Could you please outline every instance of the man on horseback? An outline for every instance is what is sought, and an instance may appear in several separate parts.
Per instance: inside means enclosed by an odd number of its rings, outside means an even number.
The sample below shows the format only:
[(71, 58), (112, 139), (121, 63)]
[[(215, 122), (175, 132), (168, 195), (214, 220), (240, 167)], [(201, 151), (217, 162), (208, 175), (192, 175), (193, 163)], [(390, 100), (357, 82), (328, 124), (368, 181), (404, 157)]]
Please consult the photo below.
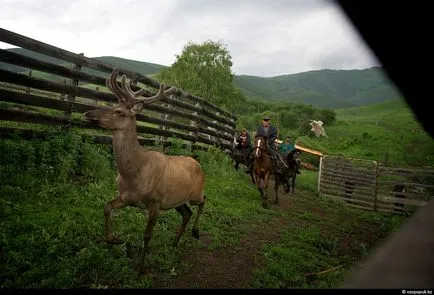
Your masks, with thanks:
[[(256, 136), (265, 136), (268, 140), (268, 144), (271, 153), (273, 157), (272, 159), (275, 167), (276, 167), (276, 173), (282, 173), (282, 169), (283, 163), (280, 159), (275, 145), (275, 141), (277, 137), (277, 131), (275, 127), (270, 124), (271, 119), (267, 116), (265, 116), (262, 121), (262, 125), (259, 126), (256, 133)], [(249, 173), (253, 170), (253, 165), (252, 153), (249, 158), (249, 164), (245, 172)]]
[[(283, 143), (279, 145), (279, 153), (284, 157), (290, 152), (295, 150), (295, 146), (294, 143), (293, 143), (290, 135), (288, 135)], [(297, 156), (295, 160), (296, 160), (297, 168), (296, 174), (301, 174), (300, 170), (300, 166), (301, 162), (300, 158)]]
[(238, 143), (235, 148), (239, 150), (248, 149), (246, 150), (250, 153), (252, 151), (252, 147), (251, 143), (250, 136), (246, 128), (243, 128), (237, 140)]
[[(253, 150), (250, 138), (250, 136), (246, 128), (243, 128), (240, 134), (236, 140), (237, 144), (234, 148), (234, 149), (238, 154), (242, 156), (243, 160), (242, 164), (248, 165), (250, 154)], [(238, 167), (238, 163), (237, 166), (235, 167)]]

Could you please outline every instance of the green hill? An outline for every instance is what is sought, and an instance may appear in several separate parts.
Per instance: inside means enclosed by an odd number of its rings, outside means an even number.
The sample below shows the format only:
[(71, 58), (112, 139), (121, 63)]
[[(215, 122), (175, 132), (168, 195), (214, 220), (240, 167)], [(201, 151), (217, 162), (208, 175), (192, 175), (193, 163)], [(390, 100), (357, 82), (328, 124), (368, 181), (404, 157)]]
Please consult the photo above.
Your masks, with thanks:
[(378, 67), (362, 70), (325, 70), (311, 71), (297, 74), (272, 77), (268, 78), (252, 76), (237, 76), (234, 78), (235, 82), (243, 91), (247, 96), (257, 96), (264, 99), (275, 100), (279, 100), (309, 104), (320, 107), (340, 108), (375, 103), (395, 99), (401, 96), (399, 93), (384, 73), (382, 69)]
[[(379, 66), (370, 69), (360, 70), (318, 70), (289, 75), (283, 75), (270, 78), (244, 75), (234, 76), (234, 82), (243, 92), (246, 96), (260, 98), (266, 100), (274, 100), (310, 104), (316, 107), (343, 108), (363, 105), (396, 99), (401, 96)], [(146, 75), (151, 76), (166, 67), (162, 65), (108, 56), (94, 58), (104, 62)], [(60, 60), (19, 48), (7, 49), (16, 53), (30, 56), (45, 61), (72, 67), (71, 64)], [(62, 77), (41, 73), (34, 72), (34, 76), (52, 80), (64, 81)], [(25, 72), (27, 69), (0, 63), (0, 69), (5, 69), (16, 72)], [(88, 69), (82, 69), (86, 72), (105, 77), (104, 73)]]

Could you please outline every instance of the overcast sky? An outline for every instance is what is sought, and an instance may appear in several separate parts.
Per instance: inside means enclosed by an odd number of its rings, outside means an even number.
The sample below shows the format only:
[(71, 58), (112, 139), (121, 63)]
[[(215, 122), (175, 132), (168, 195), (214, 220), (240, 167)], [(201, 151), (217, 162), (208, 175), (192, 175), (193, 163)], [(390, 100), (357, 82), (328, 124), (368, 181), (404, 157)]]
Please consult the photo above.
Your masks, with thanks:
[[(180, 54), (183, 48), (189, 41), (202, 42), (208, 39), (225, 43), (231, 53), (233, 61), (233, 71), (238, 75), (274, 76), (320, 69), (365, 69), (380, 64), (340, 9), (332, 2), (324, 0), (74, 0), (0, 0), (0, 27), (76, 53), (84, 53), (87, 57), (113, 56), (165, 65), (171, 65), (175, 60), (175, 54)], [(10, 48), (14, 46), (0, 42), (0, 48)]]

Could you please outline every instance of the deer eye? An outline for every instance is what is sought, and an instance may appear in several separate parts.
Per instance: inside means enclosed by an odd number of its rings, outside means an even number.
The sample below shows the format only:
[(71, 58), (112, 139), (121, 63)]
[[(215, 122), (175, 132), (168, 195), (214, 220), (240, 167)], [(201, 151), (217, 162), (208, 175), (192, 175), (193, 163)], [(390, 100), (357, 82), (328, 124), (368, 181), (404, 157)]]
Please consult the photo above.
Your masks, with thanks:
[(115, 112), (116, 114), (120, 114), (123, 113), (119, 110), (116, 110)]

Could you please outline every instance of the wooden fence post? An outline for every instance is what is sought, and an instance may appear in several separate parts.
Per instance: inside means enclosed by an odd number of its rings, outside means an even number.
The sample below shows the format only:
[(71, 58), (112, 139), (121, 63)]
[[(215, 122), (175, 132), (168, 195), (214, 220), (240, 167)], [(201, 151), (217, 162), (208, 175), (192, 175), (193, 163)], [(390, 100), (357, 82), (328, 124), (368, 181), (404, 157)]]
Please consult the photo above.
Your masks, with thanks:
[[(99, 105), (99, 101), (98, 98), (95, 98), (96, 105)], [(100, 87), (96, 86), (96, 91), (99, 92), (99, 88)]]
[[(66, 97), (66, 94), (62, 93), (61, 93), (59, 98), (60, 98), (61, 101), (65, 101)], [(66, 85), (67, 84), (66, 79), (63, 79), (63, 84)]]
[[(227, 136), (233, 136), (235, 135), (235, 131), (234, 134), (230, 134), (230, 133), (226, 131), (223, 133)], [(223, 142), (226, 144), (230, 144), (233, 142), (230, 142), (224, 139)], [(232, 129), (233, 128), (229, 125), (225, 124), (225, 127)], [(232, 122), (230, 123), (232, 123), (235, 121), (231, 118), (228, 119)]]
[[(75, 100), (75, 95), (67, 95), (66, 98), (67, 102), (74, 102)], [(70, 118), (72, 113), (72, 110), (70, 109), (66, 111), (65, 110), (64, 115), (65, 117)], [(74, 64), (73, 66), (73, 70), (76, 71), (81, 71), (81, 65), (77, 64)], [(71, 81), (71, 85), (77, 87), (78, 87), (79, 80), (73, 79)], [(84, 57), (84, 53), (80, 53), (79, 55)]]
[[(193, 114), (196, 118), (196, 120), (190, 120), (190, 126), (195, 127), (196, 127), (196, 131), (194, 132), (190, 131), (189, 134), (190, 135), (195, 136), (197, 141), (198, 136), (199, 136), (198, 132), (199, 128), (198, 129), (199, 123), (199, 118), (200, 114), (197, 112), (193, 112)], [(188, 141), (187, 146), (187, 148), (191, 153), (192, 149), (192, 144), (196, 143)], [(202, 107), (200, 103), (196, 103), (195, 106), (201, 108), (202, 110)]]
[(317, 183), (318, 183), (317, 188), (318, 186), (317, 190), (318, 194), (320, 194), (321, 180), (322, 169), (323, 161), (323, 156), (320, 157), (319, 166), (318, 178)]
[[(215, 143), (217, 143), (218, 139), (217, 137), (213, 136), (209, 136), (209, 139)], [(218, 132), (217, 131), (214, 127), (208, 127), (210, 126), (206, 127), (210, 130)], [(213, 120), (212, 123), (217, 124), (217, 120)]]
[[(162, 141), (163, 149), (164, 152), (166, 152), (166, 148), (167, 136), (158, 136), (159, 140)], [(168, 113), (161, 113), (160, 118), (165, 120), (169, 120), (171, 117), (172, 116)], [(161, 123), (159, 127), (161, 131), (162, 130), (167, 130), (170, 128), (162, 124)], [(165, 105), (168, 109), (173, 107), (169, 104), (165, 104)], [(169, 96), (172, 98), (172, 95)]]
[[(217, 142), (216, 141), (217, 145), (221, 146), (220, 145), (222, 144), (222, 140), (220, 136), (218, 137), (216, 138)], [(219, 131), (215, 130), (217, 131), (219, 135), (222, 133), (224, 134), (224, 131)], [(216, 115), (220, 117), (220, 112), (216, 112)], [(217, 124), (217, 121), (214, 122)]]
[[(30, 87), (27, 87), (26, 89), (26, 93), (29, 94), (30, 94)], [(30, 69), (28, 74), (30, 78), (32, 75), (32, 70), (31, 71)]]

